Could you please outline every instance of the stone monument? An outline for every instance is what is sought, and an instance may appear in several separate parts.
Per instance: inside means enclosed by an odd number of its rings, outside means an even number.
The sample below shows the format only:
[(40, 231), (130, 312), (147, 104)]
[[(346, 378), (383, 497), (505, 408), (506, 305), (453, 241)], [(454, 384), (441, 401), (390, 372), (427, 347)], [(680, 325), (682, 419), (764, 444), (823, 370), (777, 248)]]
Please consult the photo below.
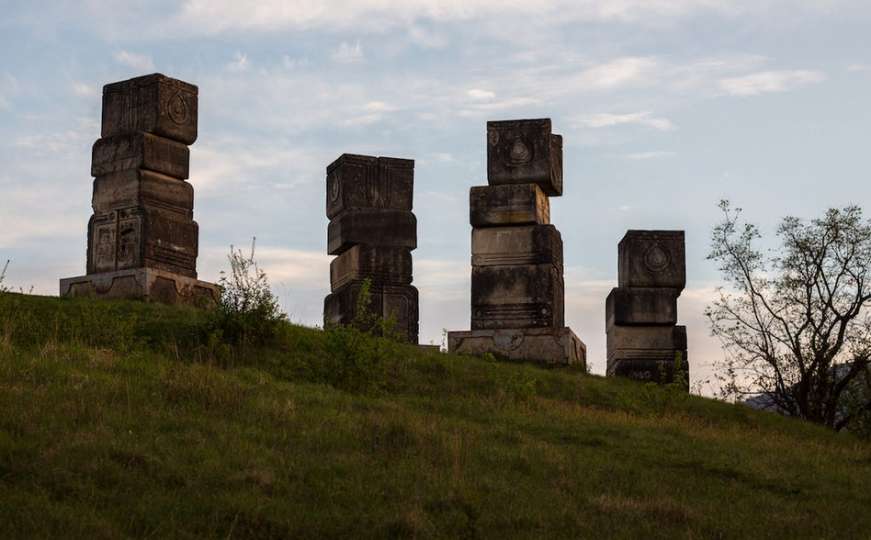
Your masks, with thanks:
[(612, 290), (606, 300), (607, 375), (664, 383), (678, 381), (688, 384), (688, 373), (686, 327), (677, 325), (677, 300), (686, 283), (684, 231), (655, 231), (629, 230), (618, 245), (618, 287)]
[[(385, 320), (393, 323), (392, 333), (401, 340), (418, 344), (418, 290), (412, 286), (412, 252), (417, 246), (416, 218), (412, 212), (413, 198), (414, 160), (344, 154), (326, 168), (326, 214), (330, 221), (327, 234), (328, 254), (337, 256), (330, 264), (331, 293), (324, 300), (324, 326), (346, 325), (368, 319)], [(368, 317), (360, 317), (357, 312), (362, 306), (358, 296), (366, 279), (370, 282)]]
[(488, 185), (472, 187), (470, 191), (470, 222), (472, 226), (471, 331), (448, 332), (448, 347), (451, 352), (462, 354), (490, 353), (506, 359), (532, 361), (548, 365), (586, 364), (586, 347), (564, 322), (563, 244), (560, 233), (550, 222), (549, 196), (560, 196), (563, 190), (562, 167), (562, 137), (552, 133), (550, 119), (487, 122), (487, 159)]
[(185, 180), (189, 177), (189, 146), (197, 139), (197, 110), (198, 90), (196, 86), (157, 73), (104, 86), (101, 137), (93, 146), (91, 174), (94, 178), (92, 203), (93, 213), (88, 223), (86, 276), (60, 279), (60, 296), (93, 296), (105, 298), (136, 298), (172, 304), (214, 305), (220, 296), (217, 285), (197, 280), (198, 226), (193, 219), (193, 186)]

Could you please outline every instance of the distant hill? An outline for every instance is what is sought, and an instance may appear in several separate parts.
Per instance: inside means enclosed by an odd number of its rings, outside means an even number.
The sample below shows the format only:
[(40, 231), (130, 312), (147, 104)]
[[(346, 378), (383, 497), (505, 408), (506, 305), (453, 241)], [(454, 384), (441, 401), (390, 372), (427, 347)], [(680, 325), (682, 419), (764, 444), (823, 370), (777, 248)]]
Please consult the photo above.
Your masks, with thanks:
[(871, 527), (871, 444), (802, 422), (636, 382), (420, 350), (348, 331), (326, 332), (286, 324), (272, 346), (244, 351), (223, 341), (204, 312), (141, 303), (71, 300), (4, 294), (0, 295), (0, 538), (868, 538)]

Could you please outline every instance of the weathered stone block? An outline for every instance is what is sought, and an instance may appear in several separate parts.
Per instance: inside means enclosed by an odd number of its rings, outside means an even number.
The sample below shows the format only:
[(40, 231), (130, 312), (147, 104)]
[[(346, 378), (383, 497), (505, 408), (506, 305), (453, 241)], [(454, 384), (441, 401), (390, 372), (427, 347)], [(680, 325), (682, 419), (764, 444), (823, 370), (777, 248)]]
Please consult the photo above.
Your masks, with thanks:
[(361, 281), (367, 278), (375, 285), (409, 285), (412, 281), (412, 257), (409, 249), (377, 246), (355, 245), (334, 259), (330, 266), (331, 289), (333, 293), (343, 286), (353, 281)]
[[(641, 359), (650, 354), (656, 355), (656, 352), (646, 352), (660, 350), (664, 351), (683, 350), (687, 348), (686, 330), (685, 326), (612, 326), (607, 329), (607, 353), (609, 358), (618, 351), (624, 351), (624, 357), (630, 357), (633, 351), (638, 351)], [(668, 354), (666, 358), (670, 358), (674, 355)]]
[(472, 267), (471, 305), (471, 330), (545, 327), (558, 328), (564, 326), (564, 288), (562, 271), (552, 264)]
[(680, 290), (671, 288), (613, 288), (606, 301), (606, 328), (616, 325), (674, 325), (677, 321), (677, 299), (680, 294)]
[(471, 243), (472, 265), (476, 267), (499, 265), (553, 264), (560, 270), (563, 266), (563, 243), (559, 232), (552, 224), (514, 227), (496, 227), (473, 229)]
[[(607, 374), (625, 376), (644, 380), (651, 380), (661, 382), (670, 381), (676, 371), (687, 368), (687, 342), (685, 326), (610, 326), (607, 330)], [(665, 374), (660, 376), (660, 371)]]
[(198, 88), (194, 85), (159, 74), (152, 74), (106, 85), (103, 89), (102, 138), (138, 131), (142, 131), (165, 137), (187, 144), (192, 144), (197, 138), (198, 104)]
[(647, 358), (643, 359), (633, 358), (620, 358), (609, 362), (607, 375), (627, 378), (645, 382), (655, 382), (661, 384), (673, 383), (678, 380), (684, 384), (685, 389), (689, 390), (689, 367), (685, 350), (673, 350), (671, 358), (665, 359)]
[(372, 285), (369, 294), (369, 307), (366, 316), (357, 317), (358, 300), (362, 286), (362, 282), (351, 282), (324, 298), (324, 327), (359, 323), (363, 325), (365, 330), (372, 330), (373, 317), (393, 322), (393, 326), (390, 332), (400, 340), (416, 344), (418, 339), (419, 300), (417, 288), (409, 285)]
[(488, 182), (492, 185), (536, 183), (550, 196), (561, 196), (563, 191), (562, 172), (562, 136), (552, 134), (550, 118), (549, 119), (493, 121), (487, 123), (487, 138)]
[(89, 222), (88, 233), (87, 273), (91, 274), (146, 267), (196, 279), (196, 259), (198, 251), (198, 227), (195, 221), (180, 218), (173, 213), (138, 207), (132, 207), (92, 216)]
[(586, 367), (586, 347), (570, 328), (539, 328), (461, 331), (448, 333), (448, 351), (455, 354), (477, 355), (489, 353), (503, 359), (534, 362), (549, 366), (557, 366), (576, 365), (582, 367)]
[(180, 304), (206, 308), (216, 306), (220, 297), (220, 291), (216, 285), (180, 275), (151, 268), (140, 268), (93, 274), (60, 280), (60, 297), (93, 297), (111, 299), (139, 299), (169, 304)]
[(192, 219), (193, 214), (194, 192), (191, 184), (159, 173), (141, 169), (132, 169), (100, 176), (95, 179), (93, 186), (92, 206), (96, 214), (104, 214), (116, 209), (137, 206), (145, 206), (175, 213), (186, 219)]
[(546, 224), (550, 223), (550, 212), (549, 199), (537, 184), (515, 184), (513, 185), (479, 186), (470, 188), (470, 222), (473, 227), (483, 227), (513, 225), (525, 225)]
[(399, 210), (411, 212), (413, 203), (414, 160), (348, 154), (344, 154), (327, 167), (327, 193), (326, 209), (327, 217), (331, 219), (346, 210), (372, 208)]
[(342, 213), (330, 222), (328, 228), (328, 253), (332, 255), (338, 255), (355, 245), (360, 244), (405, 248), (409, 250), (415, 249), (417, 244), (416, 218), (411, 212), (398, 210), (372, 209), (351, 209)]
[(180, 179), (189, 178), (189, 166), (190, 152), (188, 146), (170, 139), (143, 132), (135, 132), (98, 139), (95, 143), (92, 150), (91, 175), (97, 177), (111, 173), (133, 169), (146, 169)]
[(683, 289), (686, 282), (685, 243), (683, 231), (663, 231), (629, 230), (620, 242), (618, 248), (618, 287), (667, 287)]

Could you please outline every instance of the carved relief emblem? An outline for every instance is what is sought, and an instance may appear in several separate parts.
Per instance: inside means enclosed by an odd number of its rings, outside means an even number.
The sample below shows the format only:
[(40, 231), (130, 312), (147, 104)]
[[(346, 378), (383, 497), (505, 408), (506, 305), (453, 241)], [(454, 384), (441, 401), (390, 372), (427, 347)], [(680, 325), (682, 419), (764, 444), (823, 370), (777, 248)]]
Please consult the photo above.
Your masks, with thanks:
[(189, 107), (181, 92), (176, 92), (168, 101), (166, 107), (166, 111), (171, 120), (178, 125), (183, 125), (188, 123), (190, 115)]
[(490, 129), (488, 132), (488, 144), (491, 146), (495, 146), (499, 143), (500, 137), (498, 131), (494, 129)]
[(335, 202), (339, 198), (340, 192), (340, 183), (337, 174), (334, 172), (328, 177), (329, 191), (330, 202)]
[(132, 226), (127, 226), (122, 229), (119, 234), (118, 253), (118, 265), (119, 269), (127, 268), (135, 264), (136, 260), (136, 250), (138, 242), (138, 237), (136, 229)]
[(653, 244), (646, 252), (644, 256), (644, 263), (647, 269), (653, 273), (657, 273), (667, 269), (670, 263), (670, 257), (667, 251), (662, 248), (659, 244)]
[(111, 227), (100, 227), (96, 232), (97, 237), (95, 255), (95, 267), (102, 269), (109, 268), (114, 266), (114, 247), (115, 249), (114, 241), (113, 228)]
[(494, 336), (494, 343), (498, 349), (505, 351), (511, 351), (520, 347), (524, 340), (524, 336), (522, 332), (516, 332), (508, 334), (498, 333)]
[(515, 138), (509, 154), (510, 164), (513, 166), (520, 166), (529, 163), (532, 159), (532, 152), (528, 145), (519, 136)]

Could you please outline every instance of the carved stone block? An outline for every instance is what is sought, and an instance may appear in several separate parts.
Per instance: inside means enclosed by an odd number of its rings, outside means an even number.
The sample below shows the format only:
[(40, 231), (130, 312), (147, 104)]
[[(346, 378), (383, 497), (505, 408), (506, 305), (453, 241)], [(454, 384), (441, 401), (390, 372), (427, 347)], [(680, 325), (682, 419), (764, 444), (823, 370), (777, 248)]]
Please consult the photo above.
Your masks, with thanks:
[(99, 139), (93, 145), (91, 175), (97, 177), (115, 172), (141, 168), (150, 170), (180, 179), (188, 179), (190, 151), (187, 145), (166, 138), (143, 132), (136, 132)]
[(472, 267), (471, 304), (471, 330), (486, 329), (503, 329), (545, 327), (558, 328), (564, 326), (564, 288), (562, 272), (553, 264)]
[(660, 382), (669, 382), (677, 371), (688, 369), (686, 328), (682, 326), (612, 326), (607, 329), (607, 374)]
[(685, 351), (674, 350), (671, 359), (638, 359), (634, 358), (616, 359), (608, 365), (607, 375), (632, 379), (644, 382), (655, 382), (661, 384), (666, 384), (681, 380), (685, 389), (689, 391), (689, 367)]
[(103, 87), (102, 138), (138, 131), (142, 131), (165, 137), (187, 144), (192, 144), (197, 138), (198, 104), (198, 88), (194, 85), (159, 74), (152, 74), (106, 85)]
[(559, 231), (552, 225), (533, 225), (531, 226), (477, 228), (472, 230), (471, 250), (472, 254), (472, 265), (476, 267), (492, 266), (542, 264), (553, 264), (560, 270), (563, 265), (563, 243)]
[(220, 291), (216, 285), (176, 274), (150, 268), (140, 268), (93, 274), (60, 280), (60, 297), (92, 297), (110, 299), (138, 299), (176, 305), (188, 305), (207, 308), (216, 306), (220, 297)]
[(192, 219), (194, 193), (192, 185), (185, 181), (176, 179), (162, 174), (140, 169), (134, 169), (112, 173), (97, 177), (94, 182), (92, 204), (95, 214), (105, 214), (115, 209), (136, 206), (145, 206), (175, 213), (186, 219)]
[(552, 133), (550, 118), (527, 120), (491, 121), (487, 123), (487, 140), (488, 182), (493, 185), (537, 183), (546, 194), (552, 196), (561, 196), (563, 191), (562, 172), (562, 137)]
[(677, 321), (677, 299), (680, 294), (680, 290), (671, 288), (614, 288), (606, 299), (606, 328), (616, 325), (675, 325)]
[(331, 291), (334, 292), (346, 284), (353, 281), (361, 281), (367, 278), (374, 284), (381, 285), (409, 285), (412, 281), (412, 257), (409, 249), (377, 246), (357, 245), (347, 250), (332, 261), (330, 267)]
[(344, 154), (327, 167), (326, 214), (331, 220), (345, 210), (372, 208), (412, 211), (413, 203), (414, 160), (367, 156), (350, 154)]
[(501, 358), (509, 360), (534, 362), (548, 366), (559, 366), (574, 365), (582, 367), (586, 366), (586, 347), (570, 328), (528, 328), (524, 329), (480, 330), (448, 332), (448, 351), (455, 354), (476, 355), (489, 353)]
[(92, 274), (144, 267), (175, 273), (192, 278), (196, 277), (196, 259), (198, 251), (198, 227), (195, 221), (180, 218), (172, 213), (133, 207), (92, 216), (89, 222), (88, 235), (87, 273)]
[(351, 209), (343, 212), (330, 221), (328, 228), (328, 253), (332, 255), (338, 255), (358, 244), (373, 245), (404, 248), (410, 250), (415, 249), (417, 244), (416, 218), (410, 211), (375, 209)]
[(683, 231), (663, 231), (629, 230), (620, 242), (618, 248), (618, 287), (668, 287), (682, 290), (686, 284), (685, 243)]
[(409, 285), (374, 285), (370, 288), (368, 313), (369, 317), (363, 316), (358, 317), (357, 309), (359, 296), (362, 286), (361, 282), (351, 282), (326, 297), (324, 301), (324, 327), (360, 323), (364, 325), (363, 330), (370, 330), (373, 317), (392, 322), (391, 333), (401, 340), (416, 344), (418, 340), (419, 300), (417, 288)]
[(525, 225), (546, 224), (550, 223), (550, 212), (549, 199), (537, 184), (515, 184), (513, 185), (479, 186), (470, 188), (470, 222), (473, 227), (483, 227), (513, 225)]

